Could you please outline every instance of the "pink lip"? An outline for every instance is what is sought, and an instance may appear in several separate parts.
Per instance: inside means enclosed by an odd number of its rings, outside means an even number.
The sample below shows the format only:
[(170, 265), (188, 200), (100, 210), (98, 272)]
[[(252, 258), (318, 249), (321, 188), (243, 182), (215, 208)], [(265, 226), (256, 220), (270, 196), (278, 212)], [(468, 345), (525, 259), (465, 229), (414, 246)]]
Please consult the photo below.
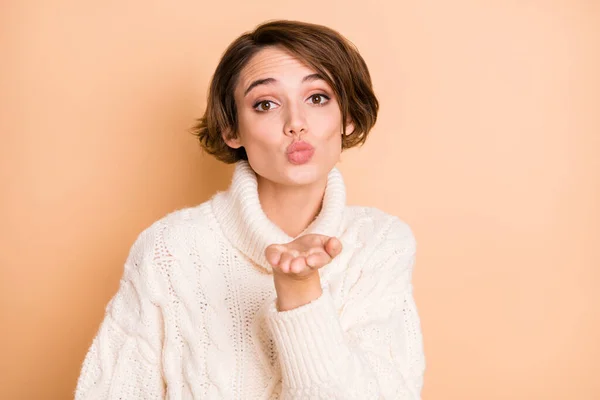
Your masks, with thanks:
[(300, 165), (306, 163), (311, 159), (313, 155), (315, 150), (313, 146), (306, 142), (300, 141), (291, 144), (287, 149), (287, 155), (288, 159), (291, 163)]
[(299, 141), (292, 143), (287, 149), (287, 153), (289, 154), (293, 152), (300, 151), (314, 150), (313, 146), (306, 142), (300, 141)]

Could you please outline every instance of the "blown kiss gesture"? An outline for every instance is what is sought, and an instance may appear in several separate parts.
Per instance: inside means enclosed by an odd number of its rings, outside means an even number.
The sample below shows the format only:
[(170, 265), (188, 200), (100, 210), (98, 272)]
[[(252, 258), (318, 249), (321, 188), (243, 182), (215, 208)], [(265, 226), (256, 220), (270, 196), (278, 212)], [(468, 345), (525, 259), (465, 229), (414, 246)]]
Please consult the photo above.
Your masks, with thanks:
[(342, 251), (342, 243), (336, 238), (318, 234), (306, 234), (286, 244), (274, 244), (267, 247), (265, 253), (267, 260), (273, 267), (274, 282), (277, 295), (277, 307), (279, 311), (285, 311), (302, 306), (320, 297), (322, 292), (318, 270), (326, 265)]

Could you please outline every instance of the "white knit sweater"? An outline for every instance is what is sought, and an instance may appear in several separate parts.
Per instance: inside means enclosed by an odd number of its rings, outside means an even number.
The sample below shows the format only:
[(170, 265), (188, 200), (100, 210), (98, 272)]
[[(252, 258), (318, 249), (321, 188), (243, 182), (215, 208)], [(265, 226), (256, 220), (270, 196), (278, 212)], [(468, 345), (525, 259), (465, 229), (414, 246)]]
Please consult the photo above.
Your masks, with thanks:
[(286, 243), (293, 240), (267, 218), (260, 205), (255, 174), (246, 161), (237, 162), (231, 187), (198, 206), (173, 212), (155, 223), (139, 235), (130, 251), (118, 291), (108, 304), (105, 317), (85, 359), (76, 389), (76, 399), (345, 399), (419, 399), (425, 367), (420, 322), (412, 295), (411, 275), (415, 257), (415, 240), (409, 226), (397, 218), (376, 209), (346, 205), (345, 187), (340, 171), (335, 168), (330, 172), (321, 212), (304, 233), (318, 233), (339, 238), (343, 245), (342, 253), (320, 270), (323, 294), (311, 303), (289, 311), (277, 312), (272, 270), (264, 255), (265, 248), (272, 243)]

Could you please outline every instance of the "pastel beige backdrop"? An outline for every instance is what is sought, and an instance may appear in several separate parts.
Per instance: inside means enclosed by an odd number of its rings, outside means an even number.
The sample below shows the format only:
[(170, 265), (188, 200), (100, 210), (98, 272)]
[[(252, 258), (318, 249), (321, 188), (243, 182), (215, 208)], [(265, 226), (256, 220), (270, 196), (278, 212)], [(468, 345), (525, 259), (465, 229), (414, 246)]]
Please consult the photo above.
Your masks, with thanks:
[(350, 203), (377, 206), (411, 223), (418, 241), (418, 256), (414, 279), (416, 299), (422, 320), (427, 361), (423, 399), (580, 399), (599, 399), (600, 321), (599, 311), (600, 223), (600, 1), (587, 1), (354, 1), (251, 2), (247, 1), (5, 1), (0, 2), (0, 160), (1, 166), (0, 399), (71, 399), (81, 363), (104, 314), (105, 305), (116, 290), (128, 250), (140, 231), (169, 211), (203, 202), (228, 185), (233, 170), (205, 156), (187, 130), (203, 110), (209, 79), (223, 50), (237, 35), (268, 19), (284, 18), (323, 23), (341, 31), (357, 45), (369, 65), (381, 104), (380, 118), (365, 147), (345, 153), (340, 167), (346, 178)]

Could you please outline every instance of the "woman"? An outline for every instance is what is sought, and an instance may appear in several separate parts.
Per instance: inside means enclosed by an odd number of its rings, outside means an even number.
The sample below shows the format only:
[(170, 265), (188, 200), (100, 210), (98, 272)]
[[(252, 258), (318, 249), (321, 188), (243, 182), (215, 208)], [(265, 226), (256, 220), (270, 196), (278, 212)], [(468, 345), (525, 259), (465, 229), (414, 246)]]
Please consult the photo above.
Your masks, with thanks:
[(409, 226), (397, 218), (373, 208), (346, 206), (344, 181), (335, 166), (343, 149), (362, 144), (376, 120), (378, 107), (366, 65), (354, 47), (338, 33), (324, 26), (288, 21), (275, 21), (264, 24), (233, 42), (223, 56), (215, 72), (210, 89), (207, 108), (195, 131), (204, 149), (226, 163), (237, 163), (230, 188), (198, 206), (173, 212), (142, 232), (129, 253), (119, 290), (107, 307), (106, 315), (83, 364), (76, 392), (76, 399), (368, 399), (420, 399), (424, 362), (419, 319), (412, 295), (411, 274), (415, 258), (415, 241)]

